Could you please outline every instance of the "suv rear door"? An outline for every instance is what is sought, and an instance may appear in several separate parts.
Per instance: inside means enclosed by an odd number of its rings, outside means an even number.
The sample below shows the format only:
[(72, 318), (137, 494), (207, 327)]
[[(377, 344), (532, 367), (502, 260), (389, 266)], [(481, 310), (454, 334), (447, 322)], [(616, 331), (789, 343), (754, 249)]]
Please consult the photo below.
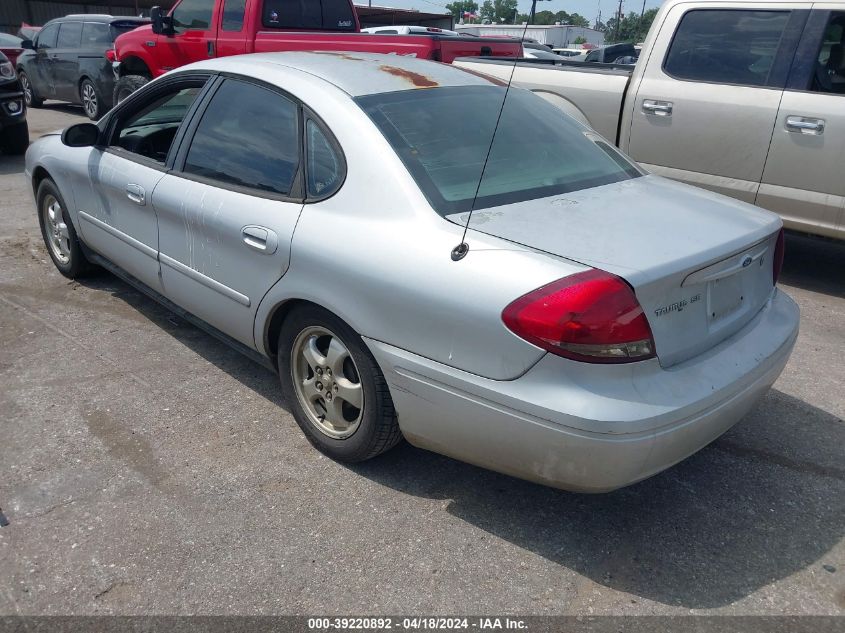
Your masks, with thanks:
[(651, 171), (753, 203), (759, 186), (780, 100), (799, 35), (810, 4), (762, 3), (753, 4), (753, 9), (712, 8), (710, 3), (682, 3), (672, 8), (655, 39), (650, 58), (641, 61), (646, 64), (641, 82), (633, 99), (628, 154)]
[(62, 100), (77, 102), (80, 98), (78, 90), (79, 64), (80, 47), (83, 25), (83, 21), (68, 21), (62, 23), (59, 31), (56, 48), (53, 52), (52, 75), (55, 87), (55, 97)]
[(181, 0), (170, 13), (173, 20), (174, 34), (156, 36), (156, 54), (161, 70), (165, 72), (177, 67), (216, 56), (216, 26), (221, 3), (216, 0)]
[(845, 47), (845, 12), (841, 3), (816, 4), (806, 26), (780, 106), (769, 153), (756, 203), (782, 215), (787, 226), (798, 230), (844, 239), (845, 235), (845, 181), (842, 174), (845, 163), (845, 63), (842, 58)]

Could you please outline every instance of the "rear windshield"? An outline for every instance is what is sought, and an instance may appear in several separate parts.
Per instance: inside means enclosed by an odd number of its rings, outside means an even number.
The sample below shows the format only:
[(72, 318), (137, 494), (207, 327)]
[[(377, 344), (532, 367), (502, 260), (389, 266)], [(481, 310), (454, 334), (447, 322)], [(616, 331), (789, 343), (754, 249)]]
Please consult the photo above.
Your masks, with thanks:
[[(473, 208), (485, 208), (550, 196), (608, 184), (640, 176), (642, 172), (600, 137), (566, 116), (557, 108), (529, 91), (513, 88), (509, 91), (492, 147), (490, 145), (505, 90), (499, 86), (460, 86), (367, 95), (356, 100), (392, 145), (435, 210), (444, 215), (470, 210), (477, 188), (478, 198)], [(489, 159), (483, 168), (489, 148)]]
[(356, 26), (350, 0), (265, 0), (262, 15), (262, 20), (264, 28), (288, 28), (345, 31), (355, 31)]

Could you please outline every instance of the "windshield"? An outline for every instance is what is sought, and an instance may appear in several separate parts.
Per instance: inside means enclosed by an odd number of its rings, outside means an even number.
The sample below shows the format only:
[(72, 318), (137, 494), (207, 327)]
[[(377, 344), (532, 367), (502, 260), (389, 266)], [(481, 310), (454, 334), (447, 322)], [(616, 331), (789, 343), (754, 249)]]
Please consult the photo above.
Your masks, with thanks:
[[(391, 144), (435, 210), (444, 215), (470, 210), (506, 89), (500, 86), (460, 86), (367, 95), (356, 99)], [(485, 208), (560, 194), (625, 180), (642, 175), (635, 166), (600, 137), (566, 116), (557, 108), (529, 91), (510, 88), (474, 208)]]

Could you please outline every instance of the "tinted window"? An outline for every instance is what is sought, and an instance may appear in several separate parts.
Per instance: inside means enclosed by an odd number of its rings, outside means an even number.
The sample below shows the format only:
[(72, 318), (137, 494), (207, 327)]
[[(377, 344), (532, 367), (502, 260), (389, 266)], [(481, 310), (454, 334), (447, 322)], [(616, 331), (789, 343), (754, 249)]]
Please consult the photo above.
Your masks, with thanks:
[(246, 0), (225, 0), (223, 11), (222, 31), (241, 31), (243, 26)]
[(172, 14), (174, 27), (178, 30), (208, 30), (211, 24), (213, 8), (216, 0), (183, 0), (176, 7)]
[(43, 30), (39, 32), (37, 40), (37, 48), (41, 49), (48, 48), (55, 48), (56, 44), (56, 41), (59, 29), (59, 24), (53, 24), (44, 28)]
[(664, 65), (664, 71), (677, 78), (698, 81), (755, 86), (768, 86), (769, 77), (782, 33), (790, 16), (790, 12), (729, 10), (694, 10), (685, 14), (674, 37)]
[[(506, 88), (497, 86), (464, 86), (375, 94), (356, 99), (389, 141), (435, 210), (445, 214), (470, 210), (477, 188), (479, 197), (474, 208), (484, 208), (555, 195), (629, 179), (640, 175), (639, 171), (616, 150), (598, 144), (600, 139), (541, 98), (526, 90), (510, 89), (491, 149), (490, 144)], [(489, 159), (483, 168), (489, 149)]]
[(112, 42), (110, 34), (110, 30), (108, 24), (102, 23), (86, 22), (83, 27), (82, 34), (82, 41), (81, 45), (83, 48), (94, 47), (104, 45), (108, 46)]
[(178, 129), (188, 110), (201, 89), (201, 85), (193, 85), (189, 87), (177, 89), (162, 94), (121, 120), (115, 131), (112, 144), (120, 147), (127, 151), (149, 158), (163, 164)]
[(67, 22), (62, 24), (59, 33), (56, 47), (65, 49), (72, 48), (78, 48), (80, 45), (83, 22)]
[(273, 28), (298, 28), (328, 30), (338, 30), (355, 31), (355, 21), (350, 2), (346, 0), (311, 0), (307, 1), (299, 0), (265, 0), (263, 10), (263, 26)]
[(812, 89), (816, 91), (840, 94), (845, 94), (845, 14), (839, 13), (833, 13), (827, 25), (818, 55)]
[(330, 195), (340, 186), (343, 175), (343, 164), (321, 129), (314, 121), (309, 119), (306, 124), (307, 177), (307, 196), (312, 197), (322, 197)]
[(118, 36), (142, 26), (146, 22), (142, 22), (130, 20), (124, 20), (122, 21), (112, 22), (110, 26), (111, 36), (112, 43)]
[(231, 184), (285, 195), (289, 194), (299, 162), (298, 108), (294, 103), (275, 92), (252, 84), (230, 80), (221, 86), (204, 113), (191, 144), (184, 168), (185, 172)]

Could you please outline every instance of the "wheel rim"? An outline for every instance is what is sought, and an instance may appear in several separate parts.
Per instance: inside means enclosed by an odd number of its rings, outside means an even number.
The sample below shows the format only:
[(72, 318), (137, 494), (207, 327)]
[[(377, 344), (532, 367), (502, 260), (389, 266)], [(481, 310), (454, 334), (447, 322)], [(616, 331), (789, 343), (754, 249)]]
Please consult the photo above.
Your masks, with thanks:
[(346, 345), (331, 331), (322, 327), (313, 326), (305, 329), (296, 337), (291, 352), (291, 366), (293, 382), (297, 397), (309, 420), (321, 433), (336, 439), (344, 439), (355, 433), (360, 425), (364, 408), (364, 398), (363, 387), (357, 367)]
[(62, 264), (67, 264), (70, 260), (70, 238), (68, 228), (64, 220), (61, 204), (54, 195), (46, 195), (42, 204), (42, 213), (44, 222), (44, 226), (48, 244), (54, 257)]
[(89, 118), (94, 118), (97, 116), (98, 108), (98, 103), (95, 88), (89, 83), (84, 83), (82, 87), (81, 95), (84, 109)]
[(24, 97), (27, 107), (31, 106), (33, 97), (32, 90), (30, 83), (27, 76), (21, 72), (20, 79), (24, 93)]

